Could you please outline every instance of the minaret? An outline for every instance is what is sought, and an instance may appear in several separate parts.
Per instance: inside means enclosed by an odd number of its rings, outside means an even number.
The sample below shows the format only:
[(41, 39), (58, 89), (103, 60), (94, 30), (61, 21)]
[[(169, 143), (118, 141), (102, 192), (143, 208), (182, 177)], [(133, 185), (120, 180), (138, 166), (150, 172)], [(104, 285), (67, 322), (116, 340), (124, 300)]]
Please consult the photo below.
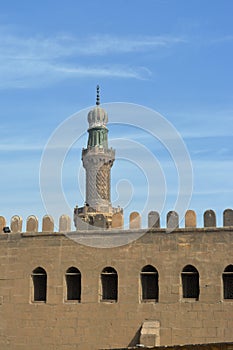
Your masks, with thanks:
[(110, 181), (111, 175), (110, 177), (111, 168), (115, 159), (115, 150), (108, 148), (108, 130), (106, 126), (108, 119), (107, 111), (100, 107), (100, 103), (99, 86), (97, 86), (97, 90), (96, 107), (88, 113), (88, 117), (89, 127), (88, 132), (89, 134), (87, 148), (82, 150), (82, 157), (83, 165), (86, 171), (86, 203), (91, 207), (97, 211), (107, 213), (112, 211), (111, 200)]
[(76, 207), (74, 211), (74, 222), (77, 229), (80, 229), (80, 220), (75, 220), (78, 218), (87, 223), (95, 226), (96, 216), (100, 217), (101, 214), (106, 224), (106, 228), (111, 227), (111, 220), (113, 213), (118, 212), (121, 208), (112, 208), (111, 201), (111, 168), (115, 159), (115, 150), (108, 147), (108, 128), (107, 130), (108, 117), (107, 113), (104, 109), (100, 107), (100, 90), (98, 85), (97, 87), (96, 105), (88, 114), (88, 121), (89, 125), (88, 132), (89, 133), (88, 138), (87, 148), (82, 150), (82, 160), (86, 173), (86, 202), (85, 206), (80, 208)]

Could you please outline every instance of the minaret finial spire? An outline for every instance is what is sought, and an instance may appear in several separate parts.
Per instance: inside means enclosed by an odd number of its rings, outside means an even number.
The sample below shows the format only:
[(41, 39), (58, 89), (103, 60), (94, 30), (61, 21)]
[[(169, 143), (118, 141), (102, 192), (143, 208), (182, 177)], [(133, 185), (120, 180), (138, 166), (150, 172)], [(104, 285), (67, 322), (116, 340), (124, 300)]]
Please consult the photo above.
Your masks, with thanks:
[(99, 85), (97, 85), (96, 90), (97, 91), (96, 104), (97, 106), (100, 105), (100, 89)]

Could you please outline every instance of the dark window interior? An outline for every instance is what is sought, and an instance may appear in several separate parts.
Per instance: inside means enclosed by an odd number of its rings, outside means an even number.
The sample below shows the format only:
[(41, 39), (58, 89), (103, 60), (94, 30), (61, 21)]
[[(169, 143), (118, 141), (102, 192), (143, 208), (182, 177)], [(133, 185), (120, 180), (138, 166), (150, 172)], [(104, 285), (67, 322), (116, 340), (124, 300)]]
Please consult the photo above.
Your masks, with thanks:
[(141, 278), (142, 296), (142, 300), (153, 300), (158, 301), (159, 288), (158, 285), (158, 273), (156, 269), (152, 266), (151, 265), (147, 265), (142, 269), (141, 274)]
[(233, 299), (233, 265), (230, 265), (225, 268), (225, 269), (222, 276), (223, 280), (224, 298), (225, 299)]
[(193, 298), (197, 300), (199, 299), (199, 274), (197, 270), (194, 266), (190, 265), (188, 265), (183, 269), (182, 274), (182, 280), (183, 294), (183, 298)]
[(74, 267), (72, 267), (67, 270), (66, 275), (67, 294), (67, 300), (74, 300), (81, 301), (81, 275), (80, 271), (76, 268)]
[(47, 276), (46, 272), (43, 268), (39, 267), (33, 271), (32, 275), (34, 291), (34, 301), (41, 301), (46, 302), (47, 284)]
[(108, 267), (104, 269), (101, 274), (102, 292), (102, 300), (108, 300), (117, 301), (118, 289), (118, 278), (117, 273), (115, 269), (110, 267)]

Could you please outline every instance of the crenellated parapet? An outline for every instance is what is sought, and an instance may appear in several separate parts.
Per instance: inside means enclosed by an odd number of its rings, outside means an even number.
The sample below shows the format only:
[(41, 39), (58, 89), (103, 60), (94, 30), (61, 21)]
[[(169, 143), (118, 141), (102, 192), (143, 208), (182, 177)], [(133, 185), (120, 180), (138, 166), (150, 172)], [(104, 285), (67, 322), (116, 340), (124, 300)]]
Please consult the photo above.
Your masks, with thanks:
[[(183, 227), (180, 224), (180, 219), (178, 213), (174, 211), (169, 211), (166, 216), (166, 227), (161, 227), (161, 219), (160, 214), (156, 211), (150, 211), (148, 214), (148, 221), (147, 228), (155, 230), (165, 229), (169, 232), (178, 229), (193, 229), (194, 234), (196, 229), (205, 228), (228, 227), (233, 227), (233, 208), (224, 210), (222, 219), (223, 225), (218, 227), (217, 222), (215, 210), (206, 210), (203, 215), (203, 227), (197, 227), (197, 216), (195, 210), (187, 210), (185, 214)], [(23, 232), (30, 233), (35, 233), (39, 232), (46, 233), (55, 233), (55, 225), (53, 217), (49, 215), (45, 215), (40, 224), (37, 217), (33, 215), (28, 216), (25, 223), (25, 229), (23, 229), (23, 220), (19, 215), (14, 215), (8, 223), (4, 216), (0, 216), (0, 233), (19, 233)], [(94, 216), (92, 225), (88, 225), (88, 223), (82, 227), (77, 232), (85, 230), (92, 230), (99, 229), (111, 231), (111, 229), (122, 231), (124, 227), (125, 222), (123, 213), (121, 211), (113, 213), (112, 218), (111, 228), (107, 228), (105, 215), (98, 213)], [(127, 226), (128, 226), (130, 230), (137, 230), (142, 228), (142, 218), (139, 212), (134, 211), (130, 213)], [(62, 214), (59, 219), (57, 232), (64, 233), (74, 231), (71, 226), (71, 219), (69, 215)]]

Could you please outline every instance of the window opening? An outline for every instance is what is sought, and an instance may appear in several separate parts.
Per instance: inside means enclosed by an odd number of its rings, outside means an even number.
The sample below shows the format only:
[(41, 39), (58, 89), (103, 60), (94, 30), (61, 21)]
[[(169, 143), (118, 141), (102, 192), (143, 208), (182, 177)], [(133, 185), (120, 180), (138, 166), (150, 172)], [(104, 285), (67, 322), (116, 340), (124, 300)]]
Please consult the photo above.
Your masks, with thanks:
[(199, 298), (199, 274), (197, 270), (194, 266), (190, 265), (188, 265), (183, 269), (182, 274), (182, 282), (183, 294), (183, 298), (192, 298), (198, 300)]
[(222, 276), (223, 280), (223, 289), (224, 299), (233, 299), (233, 265), (228, 265), (225, 269)]
[(67, 300), (75, 300), (80, 302), (81, 300), (81, 275), (80, 271), (76, 268), (74, 267), (70, 267), (66, 272), (66, 276), (67, 296)]
[(46, 302), (47, 286), (47, 276), (46, 272), (43, 268), (39, 267), (35, 269), (34, 269), (32, 274), (33, 286), (33, 300), (36, 301), (41, 301)]
[(158, 273), (156, 269), (152, 266), (150, 265), (146, 265), (141, 271), (141, 283), (142, 295), (142, 299), (143, 301), (150, 300), (158, 301), (159, 295), (158, 277)]
[(104, 268), (101, 274), (102, 294), (102, 300), (105, 301), (117, 301), (118, 295), (118, 277), (117, 273), (115, 269), (111, 267), (108, 267)]

